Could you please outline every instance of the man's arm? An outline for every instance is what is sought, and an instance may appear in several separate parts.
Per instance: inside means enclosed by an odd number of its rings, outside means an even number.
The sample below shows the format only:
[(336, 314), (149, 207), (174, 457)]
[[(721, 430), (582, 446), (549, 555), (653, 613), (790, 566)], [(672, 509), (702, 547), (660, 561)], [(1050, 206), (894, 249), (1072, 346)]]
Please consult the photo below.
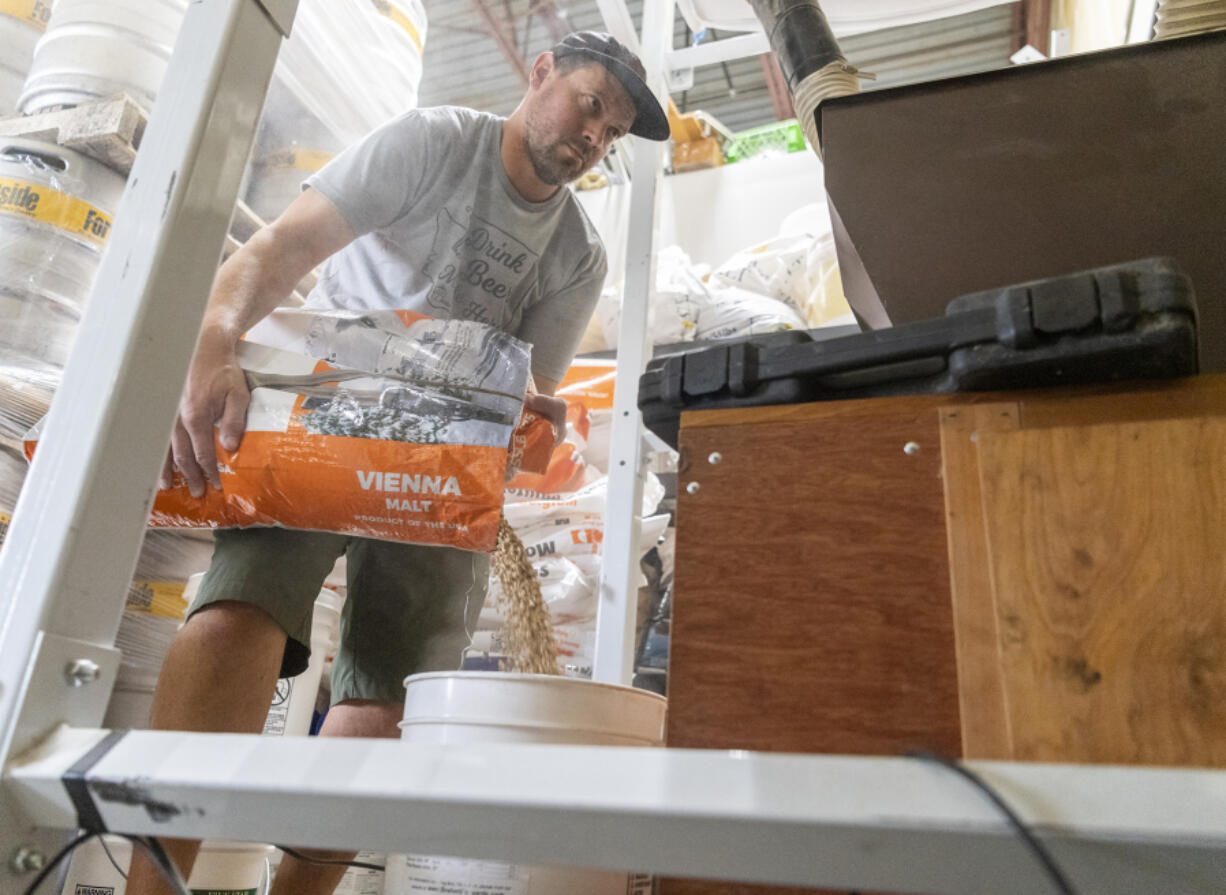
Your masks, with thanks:
[(168, 456), (158, 487), (170, 488), (176, 466), (184, 475), (193, 496), (203, 496), (207, 480), (220, 489), (214, 444), (214, 425), (220, 422), (220, 442), (230, 451), (238, 447), (244, 430), (250, 393), (236, 355), (236, 346), (244, 333), (284, 301), (304, 275), (355, 238), (354, 232), (339, 211), (315, 189), (308, 189), (274, 222), (261, 229), (220, 268), (215, 279), (183, 393)]

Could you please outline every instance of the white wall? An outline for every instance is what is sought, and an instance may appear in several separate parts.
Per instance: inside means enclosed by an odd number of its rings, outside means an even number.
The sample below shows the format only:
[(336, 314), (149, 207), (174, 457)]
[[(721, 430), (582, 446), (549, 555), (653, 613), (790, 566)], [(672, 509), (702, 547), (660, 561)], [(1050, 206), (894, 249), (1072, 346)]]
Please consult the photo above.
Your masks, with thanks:
[[(777, 235), (782, 220), (801, 207), (814, 203), (825, 204), (822, 166), (814, 153), (810, 151), (754, 160), (663, 178), (656, 247), (678, 244), (694, 262), (717, 265), (738, 251)], [(600, 232), (609, 256), (610, 281), (619, 279), (624, 268), (625, 238), (628, 226), (629, 186), (620, 186), (576, 194)]]

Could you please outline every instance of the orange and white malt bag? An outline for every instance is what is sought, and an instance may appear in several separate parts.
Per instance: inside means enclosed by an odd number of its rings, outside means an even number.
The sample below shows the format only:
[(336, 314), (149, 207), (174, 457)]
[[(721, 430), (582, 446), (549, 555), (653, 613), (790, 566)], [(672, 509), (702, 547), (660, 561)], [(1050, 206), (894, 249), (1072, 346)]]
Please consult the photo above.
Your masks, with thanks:
[[(225, 527), (272, 526), (335, 532), (373, 538), (490, 551), (495, 545), (512, 436), (520, 420), (529, 379), (530, 346), (492, 327), (470, 321), (438, 320), (402, 311), (356, 312), (281, 309), (253, 328), (239, 345), (238, 356), (252, 390), (246, 430), (238, 450), (229, 451), (216, 442), (221, 491), (209, 487), (202, 498), (193, 498), (180, 475), (172, 488), (157, 492), (150, 521), (152, 527)], [(32, 452), (41, 423), (27, 437), (27, 453)]]

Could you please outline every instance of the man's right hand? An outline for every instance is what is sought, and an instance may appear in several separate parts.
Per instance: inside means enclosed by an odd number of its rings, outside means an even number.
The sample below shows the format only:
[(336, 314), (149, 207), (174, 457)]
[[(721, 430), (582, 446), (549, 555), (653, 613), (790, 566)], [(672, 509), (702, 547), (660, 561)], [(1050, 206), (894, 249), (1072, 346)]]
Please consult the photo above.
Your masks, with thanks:
[(193, 497), (203, 497), (208, 482), (220, 490), (215, 444), (217, 434), (224, 449), (237, 450), (245, 428), (250, 392), (235, 353), (240, 336), (283, 301), (307, 272), (357, 238), (344, 216), (315, 189), (307, 189), (273, 222), (260, 229), (222, 265), (215, 280), (204, 322), (182, 397), (168, 456), (159, 480), (159, 488), (170, 488), (176, 468), (183, 473)]
[(245, 430), (250, 391), (232, 345), (210, 346), (203, 337), (195, 353), (181, 400), (169, 451), (159, 482), (159, 489), (171, 488), (176, 467), (183, 475), (193, 497), (203, 497), (208, 483), (221, 490), (215, 447), (215, 426), (219, 424), (221, 430), (217, 434), (223, 447), (231, 451), (237, 449)]

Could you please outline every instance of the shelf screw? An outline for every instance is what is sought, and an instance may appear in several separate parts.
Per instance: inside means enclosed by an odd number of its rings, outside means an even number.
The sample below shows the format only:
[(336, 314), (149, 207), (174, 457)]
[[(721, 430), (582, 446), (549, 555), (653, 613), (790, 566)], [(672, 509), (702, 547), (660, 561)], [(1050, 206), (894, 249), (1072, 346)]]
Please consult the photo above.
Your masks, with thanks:
[(719, 464), (722, 460), (722, 454), (718, 452), (713, 452), (709, 455), (708, 460), (709, 464), (714, 465)]
[(697, 494), (700, 489), (700, 484), (696, 481), (691, 481), (686, 487), (686, 492), (692, 495)]
[(67, 664), (64, 671), (66, 682), (73, 687), (82, 687), (99, 679), (101, 671), (98, 664), (88, 659), (76, 659)]
[(46, 863), (45, 854), (29, 846), (20, 846), (14, 854), (10, 862), (10, 868), (17, 873), (34, 873), (42, 870)]
[(909, 441), (904, 445), (903, 450), (906, 455), (912, 456), (920, 452), (920, 446), (917, 442)]

